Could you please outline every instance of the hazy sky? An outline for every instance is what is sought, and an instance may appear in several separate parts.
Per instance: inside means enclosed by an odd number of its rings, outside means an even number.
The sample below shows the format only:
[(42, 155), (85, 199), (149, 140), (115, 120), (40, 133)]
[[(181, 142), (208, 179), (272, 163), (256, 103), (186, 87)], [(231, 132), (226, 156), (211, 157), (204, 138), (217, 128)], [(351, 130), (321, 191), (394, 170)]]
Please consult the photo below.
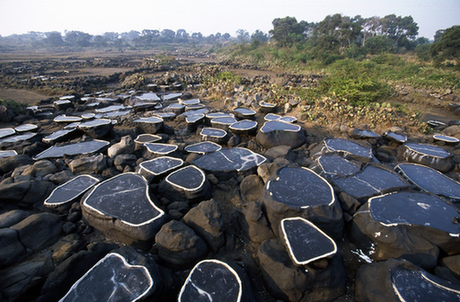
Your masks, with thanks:
[(237, 29), (246, 29), (251, 35), (257, 28), (267, 33), (272, 27), (273, 18), (294, 17), (299, 21), (319, 22), (329, 15), (340, 13), (347, 16), (361, 15), (363, 17), (382, 16), (393, 14), (400, 16), (412, 16), (419, 27), (419, 35), (432, 39), (437, 29), (445, 29), (455, 25), (460, 25), (460, 0), (294, 0), (150, 0), (0, 0), (0, 35), (5, 36), (15, 33), (20, 34), (30, 31), (54, 31), (77, 30), (95, 35), (111, 31), (120, 33), (132, 30), (155, 29), (159, 30), (168, 29), (176, 30), (183, 28), (189, 33), (200, 32), (205, 36), (219, 32), (236, 36)]

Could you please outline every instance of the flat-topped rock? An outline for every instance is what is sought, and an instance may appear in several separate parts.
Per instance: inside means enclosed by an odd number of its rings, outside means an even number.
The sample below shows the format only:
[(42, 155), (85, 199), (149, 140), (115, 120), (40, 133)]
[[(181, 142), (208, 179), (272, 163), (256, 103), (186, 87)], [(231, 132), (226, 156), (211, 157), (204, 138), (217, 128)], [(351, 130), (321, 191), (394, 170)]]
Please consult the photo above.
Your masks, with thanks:
[(150, 92), (148, 93), (144, 93), (140, 95), (132, 97), (134, 98), (132, 99), (137, 99), (143, 101), (161, 101), (161, 98), (155, 93)]
[(166, 121), (169, 121), (174, 120), (177, 115), (175, 114), (177, 113), (169, 112), (154, 112), (153, 115), (154, 116), (158, 117)]
[(53, 121), (57, 123), (68, 123), (79, 122), (83, 119), (81, 117), (77, 116), (70, 116), (64, 115), (60, 115), (56, 117), (55, 117)]
[(198, 143), (186, 146), (184, 149), (186, 152), (193, 153), (203, 154), (216, 152), (222, 149), (223, 148), (219, 145), (215, 143), (211, 142), (200, 142)]
[(375, 301), (379, 302), (400, 301), (458, 301), (460, 294), (460, 286), (456, 285), (437, 276), (431, 274), (410, 262), (403, 259), (389, 259), (389, 260), (361, 266), (356, 277), (355, 288), (355, 296), (357, 301)]
[(205, 116), (204, 114), (198, 114), (194, 115), (191, 115), (186, 117), (187, 129), (193, 132), (194, 131), (196, 131), (198, 125), (202, 124), (204, 120)]
[(3, 128), (1, 129), (0, 130), (0, 139), (10, 136), (16, 133), (16, 131), (12, 128)]
[(227, 301), (238, 302), (242, 301), (243, 289), (242, 282), (237, 272), (230, 266), (224, 262), (214, 259), (202, 260), (193, 268), (182, 287), (178, 299), (179, 302), (184, 302), (201, 301), (205, 296), (207, 301)]
[(449, 255), (454, 255), (460, 253), (460, 226), (455, 222), (459, 214), (456, 209), (438, 197), (427, 193), (402, 191), (395, 193), (377, 196), (369, 199), (356, 213), (353, 218), (350, 233), (352, 242), (365, 251), (371, 251), (369, 256), (376, 261), (386, 260), (390, 258), (404, 258), (424, 268), (431, 269), (437, 266), (440, 250)]
[(362, 129), (354, 129), (351, 135), (352, 138), (361, 139), (367, 139), (378, 138), (381, 136), (374, 132), (374, 131)]
[(162, 156), (146, 161), (142, 162), (139, 166), (139, 173), (142, 174), (150, 183), (153, 179), (157, 179), (162, 176), (180, 167), (184, 163), (182, 159), (166, 156)]
[(292, 148), (296, 148), (300, 146), (306, 142), (306, 138), (303, 130), (300, 126), (276, 120), (274, 121), (269, 121), (265, 122), (263, 126), (259, 130), (256, 137), (257, 141), (264, 147), (268, 149), (277, 146), (282, 145), (286, 145)]
[(205, 105), (200, 103), (201, 104), (197, 104), (187, 105), (185, 108), (186, 113), (188, 111), (192, 111), (196, 110), (205, 109), (206, 107)]
[(112, 120), (108, 119), (97, 119), (85, 122), (84, 122), (78, 125), (78, 129), (84, 132), (93, 138), (101, 138), (107, 134), (112, 130), (113, 126)]
[(317, 160), (320, 170), (320, 174), (327, 178), (331, 178), (341, 176), (348, 176), (356, 174), (360, 171), (360, 166), (334, 153), (327, 153), (320, 156)]
[(21, 133), (25, 132), (34, 131), (38, 130), (38, 126), (33, 124), (25, 124), (18, 126), (14, 128), (16, 132)]
[(166, 94), (161, 96), (164, 101), (169, 101), (177, 99), (181, 97), (182, 95), (182, 93), (169, 93), (171, 94)]
[(437, 146), (428, 144), (406, 143), (404, 146), (404, 151), (402, 157), (407, 161), (422, 164), (433, 168), (438, 170), (442, 172), (446, 172), (450, 171), (453, 167), (453, 154), (449, 151), (444, 148)]
[(83, 142), (70, 144), (62, 146), (52, 146), (49, 148), (33, 157), (33, 159), (38, 160), (48, 158), (53, 158), (62, 157), (65, 155), (70, 155), (87, 154), (95, 152), (101, 150), (102, 148), (106, 147), (111, 144), (106, 141), (98, 140), (87, 141)]
[(4, 158), (11, 157), (18, 155), (17, 151), (13, 150), (0, 150), (0, 158)]
[(153, 157), (169, 155), (173, 154), (178, 148), (178, 146), (173, 144), (155, 143), (145, 143), (144, 145), (146, 149), (146, 153), (143, 155), (148, 158)]
[(59, 111), (63, 111), (69, 108), (73, 107), (73, 105), (71, 101), (69, 100), (61, 100), (63, 99), (55, 101), (53, 103), (54, 108)]
[(288, 250), (290, 256), (294, 263), (301, 266), (317, 260), (330, 257), (336, 254), (337, 250), (337, 247), (334, 241), (319, 228), (309, 221), (300, 217), (293, 217), (291, 218), (286, 218), (281, 221), (282, 235)]
[(397, 193), (374, 197), (369, 199), (369, 211), (372, 219), (379, 222), (387, 227), (402, 225), (419, 225), (437, 229), (448, 233), (454, 237), (460, 237), (460, 226), (454, 223), (453, 219), (457, 217), (458, 213), (456, 209), (439, 198), (428, 194), (418, 193), (399, 192)]
[(261, 112), (266, 113), (270, 113), (275, 112), (277, 108), (276, 104), (266, 102), (262, 101), (260, 103), (259, 101), (260, 110)]
[(14, 143), (31, 139), (37, 135), (37, 133), (33, 132), (27, 132), (29, 133), (19, 134), (13, 135), (5, 137), (1, 139), (0, 140), (0, 144), (7, 143)]
[(228, 130), (230, 126), (231, 125), (237, 122), (237, 120), (233, 117), (229, 116), (227, 117), (217, 117), (212, 119), (211, 122), (211, 126), (214, 128), (222, 129), (226, 131), (228, 131)]
[(443, 135), (437, 134), (433, 135), (433, 137), (434, 140), (444, 142), (450, 144), (455, 144), (459, 142), (460, 142), (460, 140), (458, 138), (450, 136)]
[(221, 143), (225, 140), (227, 136), (227, 132), (225, 130), (221, 129), (205, 127), (200, 132), (200, 137), (202, 141), (211, 141), (217, 143)]
[(242, 120), (232, 124), (229, 126), (229, 130), (237, 134), (254, 134), (257, 130), (258, 123), (256, 121), (248, 120)]
[(252, 109), (239, 107), (240, 108), (237, 108), (233, 109), (233, 113), (234, 113), (236, 118), (239, 119), (253, 119), (255, 116), (256, 112), (253, 110)]
[(64, 302), (71, 301), (136, 301), (145, 297), (153, 286), (155, 282), (146, 267), (141, 265), (130, 265), (123, 256), (117, 253), (109, 253), (97, 263), (76, 282), (74, 284), (67, 293), (60, 301)]
[(206, 114), (206, 118), (210, 119), (211, 120), (217, 118), (234, 117), (234, 114), (230, 113), (220, 112), (211, 112)]
[(337, 178), (332, 179), (333, 184), (338, 187), (340, 191), (346, 192), (348, 195), (352, 196), (362, 203), (364, 203), (369, 197), (409, 187), (409, 185), (397, 174), (391, 171), (376, 166), (368, 165), (361, 171), (352, 176)]
[(268, 217), (275, 235), (279, 235), (280, 221), (288, 217), (302, 217), (310, 221), (334, 238), (341, 238), (343, 227), (342, 210), (335, 196), (332, 186), (322, 177), (311, 170), (306, 168), (288, 167), (283, 167), (275, 171), (269, 178), (264, 188), (262, 201), (265, 206)]
[(185, 106), (196, 105), (201, 103), (200, 99), (191, 99), (189, 100), (179, 100), (180, 103)]
[(133, 173), (123, 173), (106, 180), (98, 184), (86, 195), (82, 201), (82, 213), (88, 223), (109, 237), (117, 239), (127, 244), (138, 243), (146, 243), (152, 241), (155, 235), (165, 221), (165, 216), (163, 211), (152, 201), (148, 191), (148, 183), (142, 175)]
[(162, 140), (162, 137), (158, 135), (150, 134), (146, 133), (148, 134), (142, 134), (138, 135), (134, 141), (136, 144), (141, 145), (145, 144), (146, 143), (154, 143)]
[(335, 138), (331, 138), (329, 139), (325, 139), (323, 143), (325, 148), (326, 148), (325, 152), (336, 152), (344, 154), (346, 156), (350, 156), (364, 162), (370, 162), (373, 158), (372, 149), (363, 145), (345, 139)]
[(106, 113), (116, 111), (123, 111), (132, 109), (132, 107), (131, 106), (119, 105), (110, 105), (112, 106), (102, 107), (104, 108), (99, 108), (94, 111), (97, 113)]
[(255, 168), (267, 160), (266, 158), (246, 148), (235, 147), (235, 148), (224, 149), (204, 155), (194, 160), (194, 164), (207, 171), (225, 173), (238, 171), (236, 172), (246, 171), (250, 169)]
[(205, 174), (201, 169), (194, 165), (190, 165), (179, 169), (169, 174), (164, 180), (160, 182), (159, 187), (161, 193), (173, 200), (204, 200), (210, 198), (210, 185)]
[(401, 133), (393, 132), (394, 131), (389, 131), (385, 133), (385, 137), (392, 141), (399, 143), (406, 143), (407, 141), (407, 136)]
[(178, 103), (174, 103), (165, 108), (166, 111), (170, 111), (176, 114), (176, 115), (183, 114), (181, 113), (185, 112), (185, 105)]
[(54, 189), (47, 199), (44, 201), (44, 205), (51, 209), (55, 209), (62, 208), (67, 206), (70, 207), (70, 203), (74, 201), (92, 187), (100, 181), (96, 178), (90, 175), (80, 175)]
[(138, 128), (142, 130), (147, 133), (155, 134), (160, 130), (164, 123), (163, 119), (159, 117), (151, 116), (153, 117), (142, 118), (134, 120), (134, 122)]
[(49, 144), (53, 144), (57, 142), (62, 140), (66, 140), (68, 138), (73, 134), (76, 133), (76, 128), (72, 128), (70, 129), (61, 129), (54, 132), (53, 133), (42, 138), (42, 142)]
[(413, 184), (423, 191), (446, 197), (456, 202), (460, 201), (460, 183), (450, 178), (438, 171), (429, 167), (417, 164), (400, 164), (395, 167), (395, 170), (401, 174)]

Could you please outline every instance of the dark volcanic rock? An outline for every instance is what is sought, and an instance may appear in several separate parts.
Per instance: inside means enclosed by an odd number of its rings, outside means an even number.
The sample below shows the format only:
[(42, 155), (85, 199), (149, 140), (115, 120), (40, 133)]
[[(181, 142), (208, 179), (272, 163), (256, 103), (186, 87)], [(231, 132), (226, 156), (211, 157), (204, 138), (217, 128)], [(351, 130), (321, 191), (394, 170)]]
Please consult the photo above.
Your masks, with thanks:
[(343, 226), (342, 211), (331, 186), (327, 181), (309, 169), (303, 168), (294, 168), (286, 167), (278, 169), (266, 184), (263, 197), (263, 203), (265, 206), (270, 223), (275, 234), (279, 234), (280, 221), (285, 218), (299, 216), (309, 220), (319, 227), (332, 237), (338, 239), (342, 237)]
[(26, 165), (33, 164), (34, 163), (33, 159), (29, 156), (25, 154), (21, 154), (11, 157), (4, 158), (0, 158), (0, 174), (4, 174), (13, 170), (18, 167)]
[(262, 275), (270, 291), (276, 298), (291, 301), (330, 301), (341, 295), (345, 289), (345, 272), (340, 255), (336, 256), (329, 262), (325, 268), (321, 268), (310, 265), (300, 267), (293, 264), (285, 248), (280, 239), (272, 239), (264, 242), (259, 248), (257, 255), (262, 273)]
[(375, 263), (368, 265), (364, 265), (360, 268), (356, 277), (355, 290), (355, 296), (357, 301), (375, 301), (379, 302), (408, 301), (458, 301), (460, 292), (460, 287), (427, 272), (408, 261), (395, 259), (389, 259), (388, 261)]
[(86, 220), (94, 227), (109, 237), (114, 238), (129, 244), (138, 243), (142, 245), (153, 240), (155, 235), (165, 221), (164, 212), (153, 203), (148, 192), (148, 184), (144, 177), (138, 174), (130, 173), (124, 173), (109, 179), (96, 185), (82, 200), (82, 213)]
[(453, 167), (453, 154), (448, 150), (438, 146), (426, 144), (406, 143), (403, 147), (404, 152), (402, 153), (402, 157), (407, 161), (422, 164), (433, 168), (438, 170), (442, 172), (449, 172)]
[(71, 161), (69, 165), (72, 173), (77, 174), (86, 173), (84, 174), (101, 173), (107, 166), (106, 157), (102, 154), (97, 154), (99, 155), (87, 156), (76, 159)]
[(178, 267), (188, 266), (200, 259), (204, 257), (208, 254), (208, 249), (205, 242), (188, 226), (181, 222), (173, 220), (165, 224), (157, 234), (155, 237), (156, 244), (160, 258), (169, 264)]
[(199, 205), (191, 209), (183, 218), (184, 223), (194, 230), (196, 234), (200, 236), (214, 252), (217, 252), (225, 243), (223, 231), (223, 221), (222, 214), (216, 202), (213, 199), (201, 202)]
[(26, 254), (26, 249), (21, 243), (19, 239), (17, 231), (13, 229), (9, 228), (0, 228), (0, 267), (8, 266), (13, 263), (18, 262), (23, 259)]
[(268, 149), (276, 146), (283, 145), (289, 146), (293, 149), (299, 147), (306, 142), (306, 138), (303, 130), (300, 126), (278, 121), (267, 121), (261, 128), (258, 132), (256, 138), (258, 143), (260, 143), (264, 148)]
[(391, 258), (404, 258), (424, 268), (434, 268), (437, 263), (440, 249), (451, 255), (460, 253), (460, 243), (459, 239), (460, 227), (452, 221), (458, 216), (457, 210), (443, 200), (435, 196), (423, 193), (401, 192), (374, 197), (370, 199), (356, 214), (353, 219), (350, 235), (353, 242), (365, 250), (372, 249), (371, 257), (376, 260), (385, 260)]

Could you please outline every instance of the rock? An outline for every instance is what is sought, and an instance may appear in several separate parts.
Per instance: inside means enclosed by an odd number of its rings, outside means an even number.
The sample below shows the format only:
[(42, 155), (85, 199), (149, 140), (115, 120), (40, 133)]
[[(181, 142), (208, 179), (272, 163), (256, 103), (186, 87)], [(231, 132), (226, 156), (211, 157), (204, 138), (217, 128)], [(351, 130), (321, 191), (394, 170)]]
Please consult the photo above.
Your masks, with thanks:
[(21, 221), (30, 215), (32, 213), (21, 210), (13, 210), (4, 213), (0, 215), (0, 229), (9, 227)]
[(120, 142), (113, 145), (108, 148), (107, 153), (110, 158), (115, 158), (117, 155), (122, 154), (131, 154), (133, 153), (135, 148), (135, 144), (131, 136), (127, 135), (128, 136), (123, 136), (120, 141)]
[(8, 266), (13, 263), (18, 262), (23, 259), (26, 254), (26, 250), (19, 240), (18, 235), (16, 230), (9, 228), (0, 228), (0, 267)]
[(183, 267), (189, 266), (198, 260), (206, 256), (208, 252), (208, 249), (205, 242), (188, 226), (181, 222), (173, 220), (165, 224), (157, 234), (155, 238), (156, 245), (158, 249), (158, 254), (163, 261), (175, 267)]
[(72, 285), (75, 282), (100, 259), (111, 250), (119, 247), (113, 243), (96, 243), (88, 246), (88, 250), (82, 250), (72, 255), (60, 264), (56, 268), (47, 278), (41, 290), (39, 302), (57, 301), (64, 296), (67, 291)]
[(289, 146), (281, 145), (283, 146), (276, 146), (271, 148), (264, 153), (265, 156), (269, 158), (276, 159), (274, 158), (282, 157), (287, 159), (292, 162), (294, 162), (296, 157)]
[(71, 256), (76, 253), (80, 250), (85, 247), (86, 243), (79, 236), (75, 234), (71, 234), (64, 237), (52, 247), (53, 251), (52, 258), (54, 262), (58, 265)]
[(287, 301), (330, 301), (341, 295), (345, 289), (345, 271), (339, 255), (334, 257), (324, 268), (319, 268), (312, 265), (308, 265), (300, 267), (293, 264), (280, 239), (270, 239), (261, 244), (258, 250), (257, 255), (262, 273), (264, 279), (270, 292), (277, 298)]
[(251, 241), (258, 243), (262, 243), (266, 240), (276, 238), (270, 226), (268, 219), (263, 211), (260, 202), (254, 201), (246, 204), (242, 206), (242, 209), (247, 226), (245, 230)]
[(460, 255), (455, 255), (451, 256), (445, 257), (441, 259), (441, 265), (447, 268), (453, 273), (456, 278), (460, 279)]
[(183, 218), (184, 223), (195, 231), (195, 233), (201, 237), (205, 241), (212, 251), (217, 252), (225, 243), (223, 231), (223, 219), (222, 214), (216, 202), (212, 199), (210, 200), (201, 202), (199, 205), (191, 209)]
[(53, 182), (55, 185), (59, 185), (68, 181), (75, 177), (75, 175), (69, 170), (68, 169), (55, 173), (49, 177), (49, 181)]
[(36, 162), (32, 165), (27, 168), (23, 171), (22, 175), (32, 175), (30, 176), (35, 177), (46, 176), (44, 175), (55, 173), (57, 170), (56, 166), (51, 162), (48, 160), (41, 160)]
[(282, 122), (278, 121), (268, 121), (260, 128), (256, 136), (257, 142), (267, 149), (277, 146), (284, 145), (288, 146), (294, 149), (299, 147), (306, 142), (306, 138), (303, 130), (300, 126)]
[(132, 173), (125, 173), (106, 180), (96, 185), (81, 201), (83, 216), (88, 223), (109, 237), (123, 242), (127, 244), (135, 244), (143, 247), (151, 244), (157, 232), (167, 219), (163, 212), (155, 203), (152, 199), (148, 191), (148, 184), (144, 177), (138, 174)]
[(72, 173), (77, 174), (91, 174), (95, 173), (100, 174), (103, 170), (107, 168), (107, 164), (105, 156), (102, 154), (97, 154), (99, 155), (87, 156), (77, 159), (72, 160), (69, 165)]
[(133, 154), (120, 154), (115, 157), (114, 163), (113, 163), (116, 169), (121, 172), (125, 169), (126, 166), (132, 166), (136, 163), (137, 159), (137, 157)]
[(423, 193), (400, 192), (371, 198), (367, 203), (360, 208), (353, 218), (350, 231), (350, 240), (363, 250), (367, 251), (372, 250), (371, 258), (379, 261), (391, 258), (404, 258), (423, 268), (432, 269), (437, 265), (440, 249), (449, 255), (454, 255), (460, 253), (459, 247), (460, 239), (455, 235), (460, 233), (460, 227), (452, 221), (459, 215), (455, 208), (436, 196)]
[(78, 129), (82, 130), (83, 131), (88, 135), (93, 138), (97, 139), (103, 137), (111, 131), (113, 127), (113, 124), (111, 120), (107, 119), (97, 119), (91, 121), (82, 123), (78, 125)]
[(454, 301), (458, 300), (458, 294), (460, 287), (427, 272), (408, 261), (400, 259), (389, 259), (389, 260), (361, 266), (356, 276), (355, 287), (355, 297), (357, 301), (375, 301), (379, 302), (402, 301), (414, 301), (420, 299), (427, 301)]
[(15, 115), (12, 109), (9, 108), (4, 105), (0, 105), (0, 122), (9, 122), (13, 119)]
[(42, 285), (45, 279), (54, 269), (51, 257), (51, 253), (46, 253), (15, 266), (0, 271), (0, 297), (5, 301), (29, 301), (34, 300)]
[(36, 203), (43, 202), (50, 193), (54, 189), (54, 185), (50, 182), (46, 181), (19, 181), (21, 182), (5, 184), (0, 185), (0, 200), (11, 202), (24, 203), (22, 204), (32, 205)]
[(34, 160), (29, 156), (24, 154), (20, 154), (12, 157), (0, 158), (0, 174), (4, 174), (13, 170), (18, 167), (26, 165), (34, 164)]
[(245, 203), (248, 203), (254, 201), (258, 201), (263, 192), (264, 184), (260, 178), (256, 175), (250, 175), (246, 177), (245, 177), (241, 183), (240, 182), (239, 190), (241, 197)]
[(38, 214), (33, 214), (10, 228), (17, 231), (19, 239), (26, 248), (31, 249), (35, 252), (47, 247), (57, 241), (62, 232), (62, 222), (57, 215), (49, 213), (42, 213)]

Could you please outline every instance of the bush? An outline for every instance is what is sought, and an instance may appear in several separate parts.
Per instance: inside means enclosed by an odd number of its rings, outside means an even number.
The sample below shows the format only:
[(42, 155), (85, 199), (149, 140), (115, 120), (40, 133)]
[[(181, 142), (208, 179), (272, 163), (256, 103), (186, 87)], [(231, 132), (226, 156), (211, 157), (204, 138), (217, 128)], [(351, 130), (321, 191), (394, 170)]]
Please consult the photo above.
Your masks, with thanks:
[(24, 114), (26, 110), (27, 104), (20, 104), (13, 100), (6, 100), (0, 99), (0, 105), (5, 105), (5, 106), (13, 111), (15, 115)]

